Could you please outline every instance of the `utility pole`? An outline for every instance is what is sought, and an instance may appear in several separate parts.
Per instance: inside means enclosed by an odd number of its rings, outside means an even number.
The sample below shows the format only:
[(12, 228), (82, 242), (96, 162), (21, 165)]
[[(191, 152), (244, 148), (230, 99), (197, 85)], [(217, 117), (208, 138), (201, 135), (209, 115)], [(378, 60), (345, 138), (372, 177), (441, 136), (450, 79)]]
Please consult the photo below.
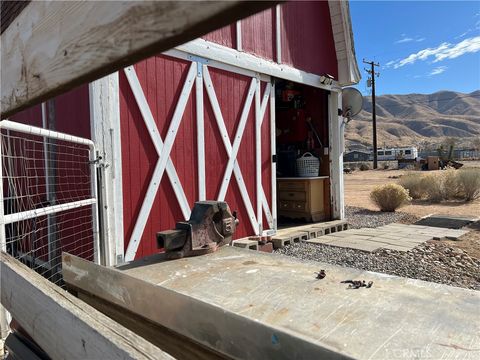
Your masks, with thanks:
[(376, 114), (375, 91), (375, 74), (377, 77), (381, 74), (375, 71), (375, 66), (380, 67), (379, 63), (375, 63), (372, 61), (367, 61), (363, 58), (363, 63), (371, 65), (371, 69), (364, 69), (370, 76), (369, 80), (366, 84), (371, 83), (372, 91), (372, 114), (373, 136), (373, 169), (377, 169), (378, 165), (377, 154), (377, 141), (376, 118)]

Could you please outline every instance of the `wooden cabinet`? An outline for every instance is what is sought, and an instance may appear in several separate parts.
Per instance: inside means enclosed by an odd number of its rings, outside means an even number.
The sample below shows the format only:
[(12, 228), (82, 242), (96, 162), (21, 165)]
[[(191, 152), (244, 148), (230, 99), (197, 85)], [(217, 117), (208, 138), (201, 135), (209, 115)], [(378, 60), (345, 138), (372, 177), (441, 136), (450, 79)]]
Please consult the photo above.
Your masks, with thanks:
[(278, 178), (277, 183), (278, 215), (293, 218), (304, 218), (308, 221), (321, 221), (326, 219), (327, 213), (325, 210), (325, 184), (328, 184), (328, 177), (314, 177), (310, 178)]

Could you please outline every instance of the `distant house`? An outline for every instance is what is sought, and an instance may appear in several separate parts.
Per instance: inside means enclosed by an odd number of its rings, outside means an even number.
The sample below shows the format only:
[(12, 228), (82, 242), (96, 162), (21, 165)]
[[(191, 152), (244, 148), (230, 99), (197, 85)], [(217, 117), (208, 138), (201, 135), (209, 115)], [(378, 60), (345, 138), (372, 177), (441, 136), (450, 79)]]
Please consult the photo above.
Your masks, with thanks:
[(356, 150), (354, 150), (344, 154), (343, 162), (348, 162), (368, 161), (370, 156), (371, 156), (370, 152), (366, 151)]

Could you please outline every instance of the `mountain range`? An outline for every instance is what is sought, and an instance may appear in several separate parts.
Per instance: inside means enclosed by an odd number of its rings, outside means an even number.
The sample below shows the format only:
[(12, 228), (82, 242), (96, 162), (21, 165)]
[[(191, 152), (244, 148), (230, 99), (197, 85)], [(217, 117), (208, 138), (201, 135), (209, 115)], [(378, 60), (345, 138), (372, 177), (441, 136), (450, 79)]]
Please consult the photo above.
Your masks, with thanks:
[[(480, 138), (480, 89), (469, 94), (450, 91), (441, 91), (431, 94), (384, 95), (376, 96), (377, 134), (378, 147), (409, 146), (425, 147), (434, 146), (454, 137), (457, 146), (468, 146), (476, 139)], [(364, 97), (363, 110), (347, 124), (345, 130), (346, 144), (347, 148), (358, 146), (372, 146), (372, 104), (371, 97)]]

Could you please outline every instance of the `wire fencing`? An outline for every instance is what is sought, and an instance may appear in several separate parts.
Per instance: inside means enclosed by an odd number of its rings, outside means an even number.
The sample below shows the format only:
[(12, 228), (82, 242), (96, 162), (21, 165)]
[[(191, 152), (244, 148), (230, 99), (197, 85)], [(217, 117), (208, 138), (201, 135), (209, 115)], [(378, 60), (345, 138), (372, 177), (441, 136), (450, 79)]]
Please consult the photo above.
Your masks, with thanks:
[(2, 250), (6, 252), (57, 285), (63, 286), (61, 271), (61, 255), (64, 251), (91, 261), (98, 261), (98, 242), (96, 198), (96, 172), (93, 143), (89, 140), (26, 125), (5, 121), (0, 121), (1, 139), (0, 155), (1, 167), (0, 237)]

